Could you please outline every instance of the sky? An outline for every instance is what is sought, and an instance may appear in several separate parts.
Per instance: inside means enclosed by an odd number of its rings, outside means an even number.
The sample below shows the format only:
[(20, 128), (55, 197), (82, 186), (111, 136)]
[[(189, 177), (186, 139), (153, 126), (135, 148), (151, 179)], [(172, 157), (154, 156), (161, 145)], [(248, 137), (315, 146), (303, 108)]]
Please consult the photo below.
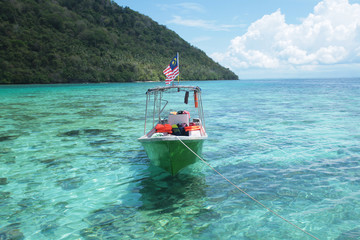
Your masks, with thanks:
[(337, 78), (360, 77), (360, 0), (234, 0), (200, 0), (196, 1), (186, 0), (171, 1), (161, 0), (114, 0), (118, 5), (132, 9), (151, 18), (155, 21), (176, 32), (179, 36), (192, 45), (202, 50), (210, 57), (217, 62), (233, 71), (242, 79), (285, 78)]

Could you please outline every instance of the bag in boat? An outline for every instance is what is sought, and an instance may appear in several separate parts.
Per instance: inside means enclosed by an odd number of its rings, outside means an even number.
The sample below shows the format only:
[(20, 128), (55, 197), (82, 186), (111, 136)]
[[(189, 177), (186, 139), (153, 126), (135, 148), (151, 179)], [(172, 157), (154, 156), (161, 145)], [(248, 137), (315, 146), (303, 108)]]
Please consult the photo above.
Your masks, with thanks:
[(173, 124), (172, 127), (172, 131), (174, 135), (179, 136), (181, 135), (181, 131), (178, 126), (177, 124)]
[(181, 123), (177, 124), (177, 125), (179, 129), (181, 134), (180, 135), (184, 136), (188, 136), (189, 135), (188, 132), (185, 131), (185, 129), (187, 126), (187, 124), (185, 123)]

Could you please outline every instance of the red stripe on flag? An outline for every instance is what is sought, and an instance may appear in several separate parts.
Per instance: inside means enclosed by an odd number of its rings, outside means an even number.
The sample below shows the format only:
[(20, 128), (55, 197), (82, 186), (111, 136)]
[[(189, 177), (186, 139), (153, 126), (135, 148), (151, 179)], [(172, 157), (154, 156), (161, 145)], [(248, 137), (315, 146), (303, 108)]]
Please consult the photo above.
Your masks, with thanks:
[(179, 74), (179, 70), (178, 66), (176, 67), (172, 70), (171, 69), (169, 65), (163, 72), (166, 76), (165, 84), (166, 82), (166, 84), (170, 84)]

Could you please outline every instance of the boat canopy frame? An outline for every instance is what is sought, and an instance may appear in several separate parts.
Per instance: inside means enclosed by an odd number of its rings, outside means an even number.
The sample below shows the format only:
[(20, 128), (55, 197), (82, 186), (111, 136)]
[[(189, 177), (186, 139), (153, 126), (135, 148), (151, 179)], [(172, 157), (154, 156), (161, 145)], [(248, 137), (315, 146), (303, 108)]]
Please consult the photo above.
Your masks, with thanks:
[[(166, 93), (188, 92), (193, 91), (197, 98), (197, 107), (195, 106), (198, 110), (198, 116), (200, 120), (202, 126), (205, 132), (205, 121), (202, 102), (201, 92), (201, 88), (197, 86), (187, 86), (173, 85), (171, 86), (159, 87), (148, 89), (146, 93), (146, 101), (145, 118), (144, 135), (146, 135), (147, 126), (148, 110), (150, 102), (152, 102), (151, 97), (153, 95), (153, 114), (152, 120), (153, 118), (152, 130), (157, 123), (161, 122), (161, 114), (169, 102), (163, 98), (163, 94)], [(161, 102), (165, 102), (166, 103), (162, 106)], [(195, 103), (195, 97), (194, 100)]]

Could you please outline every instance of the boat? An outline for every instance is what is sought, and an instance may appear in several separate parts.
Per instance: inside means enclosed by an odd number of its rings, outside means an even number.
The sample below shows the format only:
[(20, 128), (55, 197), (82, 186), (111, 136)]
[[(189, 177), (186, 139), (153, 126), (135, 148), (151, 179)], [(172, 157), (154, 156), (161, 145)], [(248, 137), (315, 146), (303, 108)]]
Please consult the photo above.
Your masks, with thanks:
[[(200, 156), (202, 152), (203, 144), (208, 136), (205, 129), (205, 122), (201, 94), (201, 89), (197, 86), (189, 86), (173, 85), (171, 86), (159, 87), (148, 89), (146, 93), (146, 103), (145, 118), (144, 135), (138, 139), (144, 148), (150, 161), (150, 163), (165, 170), (174, 176), (181, 170), (197, 161), (197, 157), (194, 153)], [(194, 101), (192, 105), (188, 103), (190, 94), (192, 94)]]

